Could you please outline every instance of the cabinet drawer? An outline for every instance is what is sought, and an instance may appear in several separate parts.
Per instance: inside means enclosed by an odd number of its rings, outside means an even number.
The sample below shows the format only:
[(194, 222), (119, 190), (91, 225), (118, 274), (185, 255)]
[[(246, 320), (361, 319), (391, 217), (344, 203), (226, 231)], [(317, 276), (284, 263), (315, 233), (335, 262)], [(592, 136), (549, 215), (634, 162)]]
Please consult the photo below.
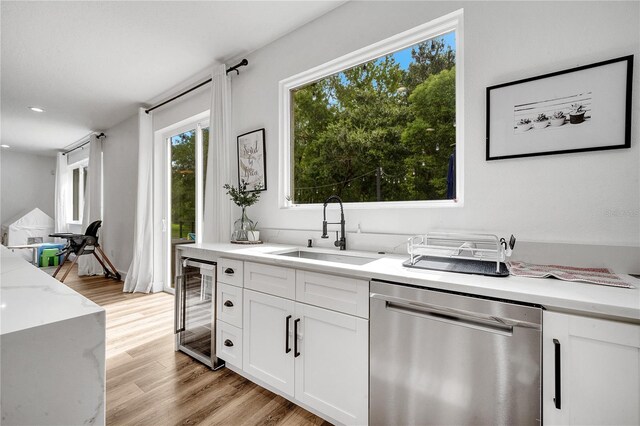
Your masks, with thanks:
[(243, 338), (241, 329), (232, 325), (231, 325), (219, 320), (216, 323), (216, 356), (222, 359), (227, 363), (241, 369), (242, 367), (242, 356), (243, 352), (242, 348)]
[(296, 278), (295, 270), (288, 268), (249, 262), (245, 262), (244, 281), (244, 286), (257, 291), (274, 295), (294, 300), (295, 298), (296, 287), (295, 282)]
[(243, 283), (243, 261), (237, 260), (227, 259), (221, 258), (218, 262), (217, 276), (217, 280), (224, 283), (240, 287), (242, 287)]
[(216, 296), (216, 303), (217, 319), (239, 328), (242, 328), (242, 288), (218, 282)]
[(296, 275), (296, 300), (305, 303), (322, 307), (340, 312), (358, 316), (367, 319), (369, 316), (369, 281), (342, 277), (313, 272), (297, 270)]

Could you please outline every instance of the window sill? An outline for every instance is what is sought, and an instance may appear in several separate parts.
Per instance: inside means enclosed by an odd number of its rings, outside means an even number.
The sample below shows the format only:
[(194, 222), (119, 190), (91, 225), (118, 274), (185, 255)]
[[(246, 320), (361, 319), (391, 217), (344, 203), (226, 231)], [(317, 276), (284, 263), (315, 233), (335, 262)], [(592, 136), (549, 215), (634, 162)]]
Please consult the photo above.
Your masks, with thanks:
[[(345, 210), (400, 209), (413, 209), (436, 208), (459, 208), (464, 206), (463, 200), (439, 200), (417, 201), (400, 201), (378, 202), (356, 203), (342, 203)], [(288, 203), (281, 205), (280, 209), (297, 210), (323, 210), (323, 203), (309, 204), (292, 204)]]

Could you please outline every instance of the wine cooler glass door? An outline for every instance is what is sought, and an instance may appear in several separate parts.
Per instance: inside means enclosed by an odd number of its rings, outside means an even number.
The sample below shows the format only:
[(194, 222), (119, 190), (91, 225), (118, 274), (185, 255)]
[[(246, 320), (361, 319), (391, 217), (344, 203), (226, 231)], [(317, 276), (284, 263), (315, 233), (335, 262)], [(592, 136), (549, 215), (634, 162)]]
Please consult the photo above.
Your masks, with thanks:
[(188, 354), (213, 368), (212, 359), (216, 359), (214, 353), (215, 343), (215, 331), (214, 327), (215, 321), (215, 264), (207, 263), (200, 261), (187, 260), (183, 265), (182, 274), (178, 277), (176, 297), (176, 330), (178, 334), (178, 348)]

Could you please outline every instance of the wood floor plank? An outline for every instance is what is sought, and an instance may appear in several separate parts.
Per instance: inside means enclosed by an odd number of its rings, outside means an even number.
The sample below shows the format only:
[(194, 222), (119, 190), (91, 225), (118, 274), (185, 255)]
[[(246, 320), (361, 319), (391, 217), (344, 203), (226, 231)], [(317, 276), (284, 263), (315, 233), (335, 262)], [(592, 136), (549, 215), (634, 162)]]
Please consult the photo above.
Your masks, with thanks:
[(159, 293), (147, 295), (138, 293), (122, 293), (123, 283), (99, 276), (93, 277), (78, 277), (75, 266), (65, 281), (66, 285), (103, 307), (106, 311), (107, 365), (107, 425), (222, 425), (325, 426), (329, 423), (285, 399), (255, 384), (226, 368), (214, 371), (181, 352), (175, 352), (175, 343), (173, 331), (173, 296), (165, 293)]

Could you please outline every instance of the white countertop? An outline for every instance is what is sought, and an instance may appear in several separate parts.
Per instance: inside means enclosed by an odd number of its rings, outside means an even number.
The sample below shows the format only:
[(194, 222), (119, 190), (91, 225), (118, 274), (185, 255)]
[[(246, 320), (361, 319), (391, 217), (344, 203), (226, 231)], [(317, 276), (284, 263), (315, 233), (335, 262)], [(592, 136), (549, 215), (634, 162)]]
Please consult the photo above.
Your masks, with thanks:
[[(248, 246), (232, 244), (205, 244), (178, 245), (178, 249), (192, 256), (209, 253), (215, 256), (274, 264), (293, 268), (396, 282), (430, 288), (446, 290), (541, 305), (549, 310), (580, 313), (585, 315), (605, 317), (640, 323), (640, 280), (630, 279), (636, 281), (636, 288), (631, 289), (610, 287), (586, 283), (561, 281), (556, 279), (542, 279), (511, 276), (507, 277), (492, 277), (416, 269), (404, 267), (402, 263), (408, 259), (408, 255), (385, 255), (364, 265), (354, 265), (276, 255), (271, 253), (297, 248), (306, 249), (301, 247), (277, 244), (269, 244)], [(373, 253), (346, 251), (352, 255), (377, 256)], [(335, 252), (325, 249), (310, 249), (325, 252)]]
[(13, 253), (2, 245), (0, 251), (0, 336), (30, 328), (100, 312), (102, 308), (44, 272), (29, 263), (21, 257)]

